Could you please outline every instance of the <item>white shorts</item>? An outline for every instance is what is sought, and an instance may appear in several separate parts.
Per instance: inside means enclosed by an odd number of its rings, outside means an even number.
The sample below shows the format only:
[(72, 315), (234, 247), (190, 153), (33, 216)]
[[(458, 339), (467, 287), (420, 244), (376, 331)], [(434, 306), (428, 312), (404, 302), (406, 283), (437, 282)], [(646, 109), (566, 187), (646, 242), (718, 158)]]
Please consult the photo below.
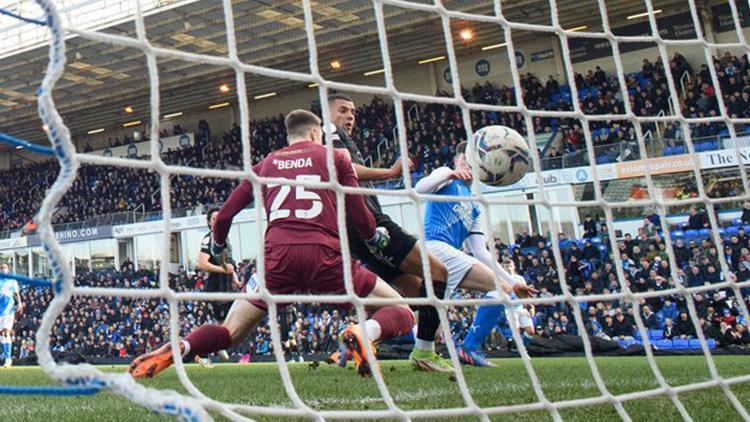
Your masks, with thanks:
[(14, 315), (12, 314), (10, 315), (4, 316), (0, 316), (0, 330), (7, 329), (12, 329), (14, 324)]
[(448, 275), (447, 280), (447, 286), (445, 298), (450, 298), (452, 294), (472, 267), (479, 262), (476, 258), (470, 256), (442, 241), (430, 240), (426, 242), (427, 250), (430, 254), (442, 262), (446, 267)]
[(528, 327), (533, 327), (533, 321), (527, 309), (523, 308), (513, 311), (510, 311), (506, 306), (506, 317), (510, 318), (512, 312), (515, 319), (516, 324), (518, 328), (524, 329)]

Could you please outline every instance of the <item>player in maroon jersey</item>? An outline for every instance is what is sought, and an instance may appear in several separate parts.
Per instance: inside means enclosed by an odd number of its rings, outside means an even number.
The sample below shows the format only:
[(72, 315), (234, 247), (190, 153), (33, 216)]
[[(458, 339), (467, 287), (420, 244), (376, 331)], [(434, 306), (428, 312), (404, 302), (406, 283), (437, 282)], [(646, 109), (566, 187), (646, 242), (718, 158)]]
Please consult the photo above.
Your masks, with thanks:
[[(265, 235), (265, 286), (271, 294), (346, 294), (344, 279), (344, 264), (339, 241), (336, 194), (333, 190), (281, 184), (263, 184), (262, 191), (268, 223)], [(287, 115), (285, 122), (289, 146), (274, 152), (252, 168), (256, 174), (261, 177), (313, 182), (329, 182), (326, 149), (322, 144), (320, 121), (314, 114), (303, 110), (295, 110)], [(267, 315), (268, 304), (261, 300), (236, 300), (222, 325), (209, 324), (196, 329), (180, 341), (181, 355), (203, 355), (238, 345)], [(371, 307), (372, 317), (360, 325), (352, 324), (341, 333), (341, 341), (353, 355), (360, 375), (369, 376), (371, 371), (366, 359), (366, 347), (373, 347), (371, 342), (406, 335), (415, 323), (413, 315), (407, 304)], [(387, 246), (389, 239), (387, 230), (376, 226), (374, 217), (365, 205), (363, 195), (346, 195), (345, 206), (351, 222), (374, 254)], [(232, 193), (217, 215), (213, 228), (212, 253), (217, 256), (223, 253), (233, 217), (253, 201), (253, 186), (244, 180)], [(400, 295), (391, 287), (357, 262), (350, 259), (353, 290), (359, 297), (399, 299)], [(167, 344), (132, 361), (129, 371), (135, 378), (151, 377), (173, 364), (171, 347)], [(344, 186), (358, 187), (358, 182), (350, 160), (341, 153), (334, 152), (334, 164), (337, 181)], [(370, 343), (365, 342), (364, 331)]]

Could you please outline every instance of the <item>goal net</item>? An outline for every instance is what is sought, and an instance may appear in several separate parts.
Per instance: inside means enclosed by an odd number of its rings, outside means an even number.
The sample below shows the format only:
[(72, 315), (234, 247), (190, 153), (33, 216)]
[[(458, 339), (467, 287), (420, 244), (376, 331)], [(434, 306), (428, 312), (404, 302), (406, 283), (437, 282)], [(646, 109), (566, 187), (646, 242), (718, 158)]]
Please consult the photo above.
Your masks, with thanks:
[[(609, 21), (608, 8), (618, 2), (592, 1), (582, 4), (601, 19), (601, 29), (575, 28), (558, 10), (563, 3), (569, 8), (572, 2), (549, 0), (549, 24), (525, 23), (504, 13), (511, 2), (493, 1), (489, 13), (474, 13), (461, 2), (386, 0), (361, 1), (372, 8), (382, 60), (385, 87), (325, 79), (319, 63), (314, 11), (322, 5), (310, 0), (300, 0), (310, 72), (298, 72), (244, 63), (237, 49), (232, 1), (222, 1), (226, 35), (226, 56), (199, 54), (161, 47), (149, 41), (141, 3), (134, 1), (135, 38), (65, 24), (54, 0), (35, 0), (45, 13), (41, 23), (50, 34), (49, 66), (38, 94), (38, 108), (61, 171), (35, 219), (53, 270), (55, 294), (37, 333), (39, 364), (50, 377), (63, 384), (109, 390), (150, 409), (189, 420), (208, 420), (211, 412), (239, 421), (256, 415), (301, 417), (317, 419), (477, 417), (485, 421), (496, 415), (541, 411), (560, 421), (562, 409), (611, 404), (623, 420), (631, 420), (624, 403), (665, 395), (686, 421), (691, 418), (679, 394), (718, 387), (744, 421), (750, 418), (731, 386), (750, 381), (750, 375), (727, 378), (719, 374), (696, 307), (695, 294), (724, 291), (739, 299), (737, 306), (744, 321), (750, 321), (742, 290), (750, 287), (750, 282), (737, 279), (725, 253), (722, 222), (712, 208), (750, 199), (746, 166), (737, 164), (732, 168), (741, 185), (730, 195), (714, 196), (697, 156), (699, 149), (694, 128), (717, 123), (725, 132), (726, 156), (735, 163), (746, 162), (739, 128), (750, 123), (750, 119), (729, 114), (729, 97), (712, 58), (723, 51), (750, 52), (743, 28), (742, 3), (727, 2), (737, 41), (720, 43), (704, 34), (704, 8), (692, 0), (684, 2), (689, 14), (691, 37), (663, 33), (656, 16), (661, 13), (651, 0), (641, 3), (647, 33), (621, 33)], [(159, 273), (159, 288), (152, 290), (88, 288), (76, 286), (66, 257), (54, 235), (51, 222), (55, 207), (73, 184), (81, 164), (148, 169), (158, 174), (163, 222), (161, 246), (161, 269), (169, 266), (171, 222), (170, 176), (179, 175), (251, 180), (256, 193), (266, 181), (251, 172), (253, 152), (247, 84), (249, 75), (290, 80), (316, 86), (322, 104), (332, 91), (385, 96), (393, 102), (398, 145), (392, 146), (404, 162), (409, 155), (406, 102), (446, 105), (457, 108), (468, 139), (486, 114), (512, 115), (528, 137), (535, 165), (531, 176), (539, 194), (519, 199), (483, 195), (479, 183), (474, 183), (472, 200), (481, 205), (486, 227), (494, 227), (491, 205), (534, 206), (544, 211), (552, 236), (550, 246), (560, 288), (559, 294), (512, 301), (526, 305), (557, 305), (569, 308), (578, 333), (588, 333), (584, 304), (596, 301), (621, 301), (634, 309), (633, 316), (650, 369), (659, 386), (648, 390), (618, 395), (609, 390), (593, 355), (592, 336), (581, 335), (585, 356), (599, 394), (590, 398), (552, 401), (545, 394), (512, 317), (508, 322), (536, 398), (533, 402), (508, 406), (480, 406), (473, 398), (459, 362), (446, 313), (441, 313), (442, 330), (464, 406), (454, 408), (409, 410), (400, 407), (384, 380), (387, 374), (373, 373), (385, 410), (315, 410), (297, 394), (284, 357), (274, 298), (264, 287), (262, 246), (258, 257), (259, 293), (183, 293), (170, 289), (167, 270)], [(129, 375), (106, 373), (90, 365), (58, 365), (51, 353), (50, 334), (54, 323), (74, 296), (130, 296), (162, 298), (169, 304), (171, 344), (176, 351), (180, 332), (179, 302), (194, 300), (264, 299), (269, 305), (273, 348), (281, 379), (293, 407), (274, 407), (219, 402), (205, 395), (191, 382), (179, 356), (175, 355), (177, 374), (188, 395), (149, 388), (135, 382)], [(573, 286), (563, 259), (566, 251), (557, 240), (560, 208), (594, 209), (607, 227), (601, 238), (609, 251), (619, 251), (615, 220), (629, 210), (636, 215), (646, 208), (654, 209), (669, 263), (677, 262), (673, 243), (684, 231), (670, 229), (672, 212), (693, 205), (706, 207), (707, 235), (718, 250), (718, 271), (724, 275), (717, 283), (690, 287), (678, 265), (669, 265), (665, 278), (675, 281), (662, 290), (640, 290), (627, 281), (628, 262), (615, 252), (611, 256), (618, 289), (588, 296)], [(149, 79), (151, 157), (146, 161), (78, 153), (53, 99), (56, 84), (66, 72), (66, 38), (73, 36), (105, 45), (121, 45), (140, 51), (146, 58)], [(160, 76), (157, 62), (165, 57), (233, 70), (238, 94), (243, 169), (236, 170), (199, 169), (165, 163), (159, 154)], [(433, 15), (442, 29), (447, 65), (445, 76), (450, 88), (447, 95), (421, 95), (397, 89), (386, 25), (386, 8), (396, 8)], [(707, 382), (671, 386), (655, 361), (652, 339), (640, 310), (643, 301), (672, 295), (682, 296), (711, 377)], [(489, 25), (500, 31), (509, 64), (509, 101), (485, 102), (463, 94), (457, 44), (456, 22)], [(576, 122), (581, 135), (577, 156), (592, 189), (575, 199), (562, 201), (548, 199), (547, 168), (555, 169), (555, 162), (543, 156), (535, 137), (551, 120)], [(543, 51), (526, 58), (518, 52), (513, 38), (518, 35), (555, 37), (564, 79), (569, 82), (568, 107), (541, 107), (524, 93), (528, 80), (520, 71), (524, 61), (549, 54)], [(662, 113), (653, 112), (645, 103), (642, 108), (621, 56), (635, 44), (647, 43), (654, 48), (663, 67), (665, 91), (647, 102), (664, 101)], [(676, 47), (702, 51), (717, 107), (714, 114), (695, 114), (686, 105), (683, 75), (670, 69), (671, 54)], [(613, 65), (616, 85), (612, 88), (619, 105), (596, 109), (583, 100), (589, 92), (575, 58), (603, 48)], [(601, 161), (599, 142), (616, 125), (630, 134), (626, 155), (618, 144), (614, 158), (620, 172), (635, 175), (643, 193), (640, 199), (622, 198), (613, 200), (608, 194), (616, 182), (602, 172), (614, 163)], [(694, 195), (684, 199), (666, 193), (663, 168), (678, 165), (667, 159), (654, 160), (655, 131), (673, 130), (671, 137), (681, 143), (659, 145), (659, 157), (666, 148), (680, 147), (693, 158), (679, 164), (695, 184)], [(345, 194), (358, 193), (390, 195), (409, 199), (417, 208), (428, 200), (447, 201), (455, 198), (416, 194), (411, 173), (403, 173), (403, 190), (348, 189), (336, 184), (291, 181), (287, 184), (336, 191), (340, 204)], [(367, 301), (351, 295), (341, 298), (303, 295), (283, 298), (303, 303), (351, 303), (362, 321)], [(404, 299), (411, 304), (431, 303), (446, 310), (451, 306), (478, 306), (492, 301), (478, 299), (440, 300), (431, 291), (426, 299)], [(415, 234), (424, 245), (423, 221), (419, 216)], [(339, 207), (339, 230), (345, 234), (345, 216)], [(350, 257), (346, 236), (341, 236), (343, 255)], [(261, 203), (254, 211), (263, 234)], [(348, 292), (354, 292), (348, 268), (345, 277)], [(321, 109), (324, 122), (330, 122), (326, 106)], [(494, 300), (510, 306), (510, 297)], [(494, 234), (489, 231), (490, 245), (495, 246)]]

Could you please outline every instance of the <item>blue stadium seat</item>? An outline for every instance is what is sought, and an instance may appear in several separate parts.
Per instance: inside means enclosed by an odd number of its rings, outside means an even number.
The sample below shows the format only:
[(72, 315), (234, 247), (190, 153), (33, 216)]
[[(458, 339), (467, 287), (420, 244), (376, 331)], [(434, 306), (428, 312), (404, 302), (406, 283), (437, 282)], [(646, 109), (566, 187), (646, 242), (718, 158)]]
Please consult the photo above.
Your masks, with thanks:
[[(689, 348), (694, 349), (699, 349), (701, 348), (699, 339), (690, 339), (689, 342)], [(716, 343), (714, 339), (708, 338), (707, 340), (706, 338), (706, 343), (709, 348), (709, 349), (713, 349), (716, 347)]]
[(738, 234), (739, 227), (734, 226), (730, 226), (725, 229), (725, 233), (729, 236), (734, 236)]
[(705, 228), (698, 230), (698, 232), (699, 236), (703, 238), (703, 237), (707, 237), (706, 238), (711, 236), (711, 229)]
[(590, 238), (592, 245), (598, 245), (602, 243), (602, 239), (599, 237), (592, 237), (594, 238)]
[(671, 232), (671, 237), (675, 239), (685, 238), (685, 232), (681, 230), (676, 230)]
[(690, 343), (688, 339), (674, 339), (672, 340), (673, 346), (673, 348), (678, 349), (689, 349), (690, 347)]
[(662, 151), (663, 156), (667, 156), (672, 155), (672, 148), (670, 147), (664, 147)]
[(685, 237), (689, 239), (694, 239), (699, 237), (699, 233), (698, 230), (690, 229), (686, 231), (685, 232)]
[(661, 340), (663, 337), (663, 332), (660, 330), (649, 330), (649, 338), (652, 340)]
[(743, 226), (743, 228), (746, 234), (750, 233), (750, 226)]
[(673, 349), (673, 345), (671, 340), (657, 340), (651, 343), (657, 348), (660, 349)]
[(742, 222), (740, 218), (734, 218), (732, 221), (732, 225), (735, 226), (741, 226), (742, 224)]
[(642, 339), (641, 334), (639, 330), (636, 330), (634, 334), (634, 338), (637, 340), (641, 340)]

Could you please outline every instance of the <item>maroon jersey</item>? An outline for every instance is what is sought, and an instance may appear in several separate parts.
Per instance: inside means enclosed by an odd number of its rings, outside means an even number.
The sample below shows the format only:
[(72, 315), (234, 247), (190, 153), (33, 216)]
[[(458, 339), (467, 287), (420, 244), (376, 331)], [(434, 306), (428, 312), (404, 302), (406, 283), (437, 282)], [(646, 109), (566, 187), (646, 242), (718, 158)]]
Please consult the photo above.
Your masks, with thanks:
[[(313, 189), (302, 186), (271, 184), (263, 186), (262, 190), (268, 224), (265, 237), (267, 245), (304, 244), (321, 244), (340, 249), (337, 219), (337, 205), (335, 191), (328, 189)], [(252, 168), (260, 177), (281, 178), (302, 181), (325, 182), (329, 180), (325, 147), (310, 141), (299, 142), (272, 153)], [(213, 228), (214, 240), (221, 245), (225, 242), (233, 217), (252, 202), (253, 196), (252, 184), (244, 180), (232, 193), (219, 212)], [(346, 195), (346, 211), (359, 234), (365, 239), (372, 238), (375, 230), (375, 219), (366, 207), (362, 195)], [(334, 163), (339, 183), (345, 186), (359, 187), (358, 181), (350, 160), (338, 152), (334, 152)]]

